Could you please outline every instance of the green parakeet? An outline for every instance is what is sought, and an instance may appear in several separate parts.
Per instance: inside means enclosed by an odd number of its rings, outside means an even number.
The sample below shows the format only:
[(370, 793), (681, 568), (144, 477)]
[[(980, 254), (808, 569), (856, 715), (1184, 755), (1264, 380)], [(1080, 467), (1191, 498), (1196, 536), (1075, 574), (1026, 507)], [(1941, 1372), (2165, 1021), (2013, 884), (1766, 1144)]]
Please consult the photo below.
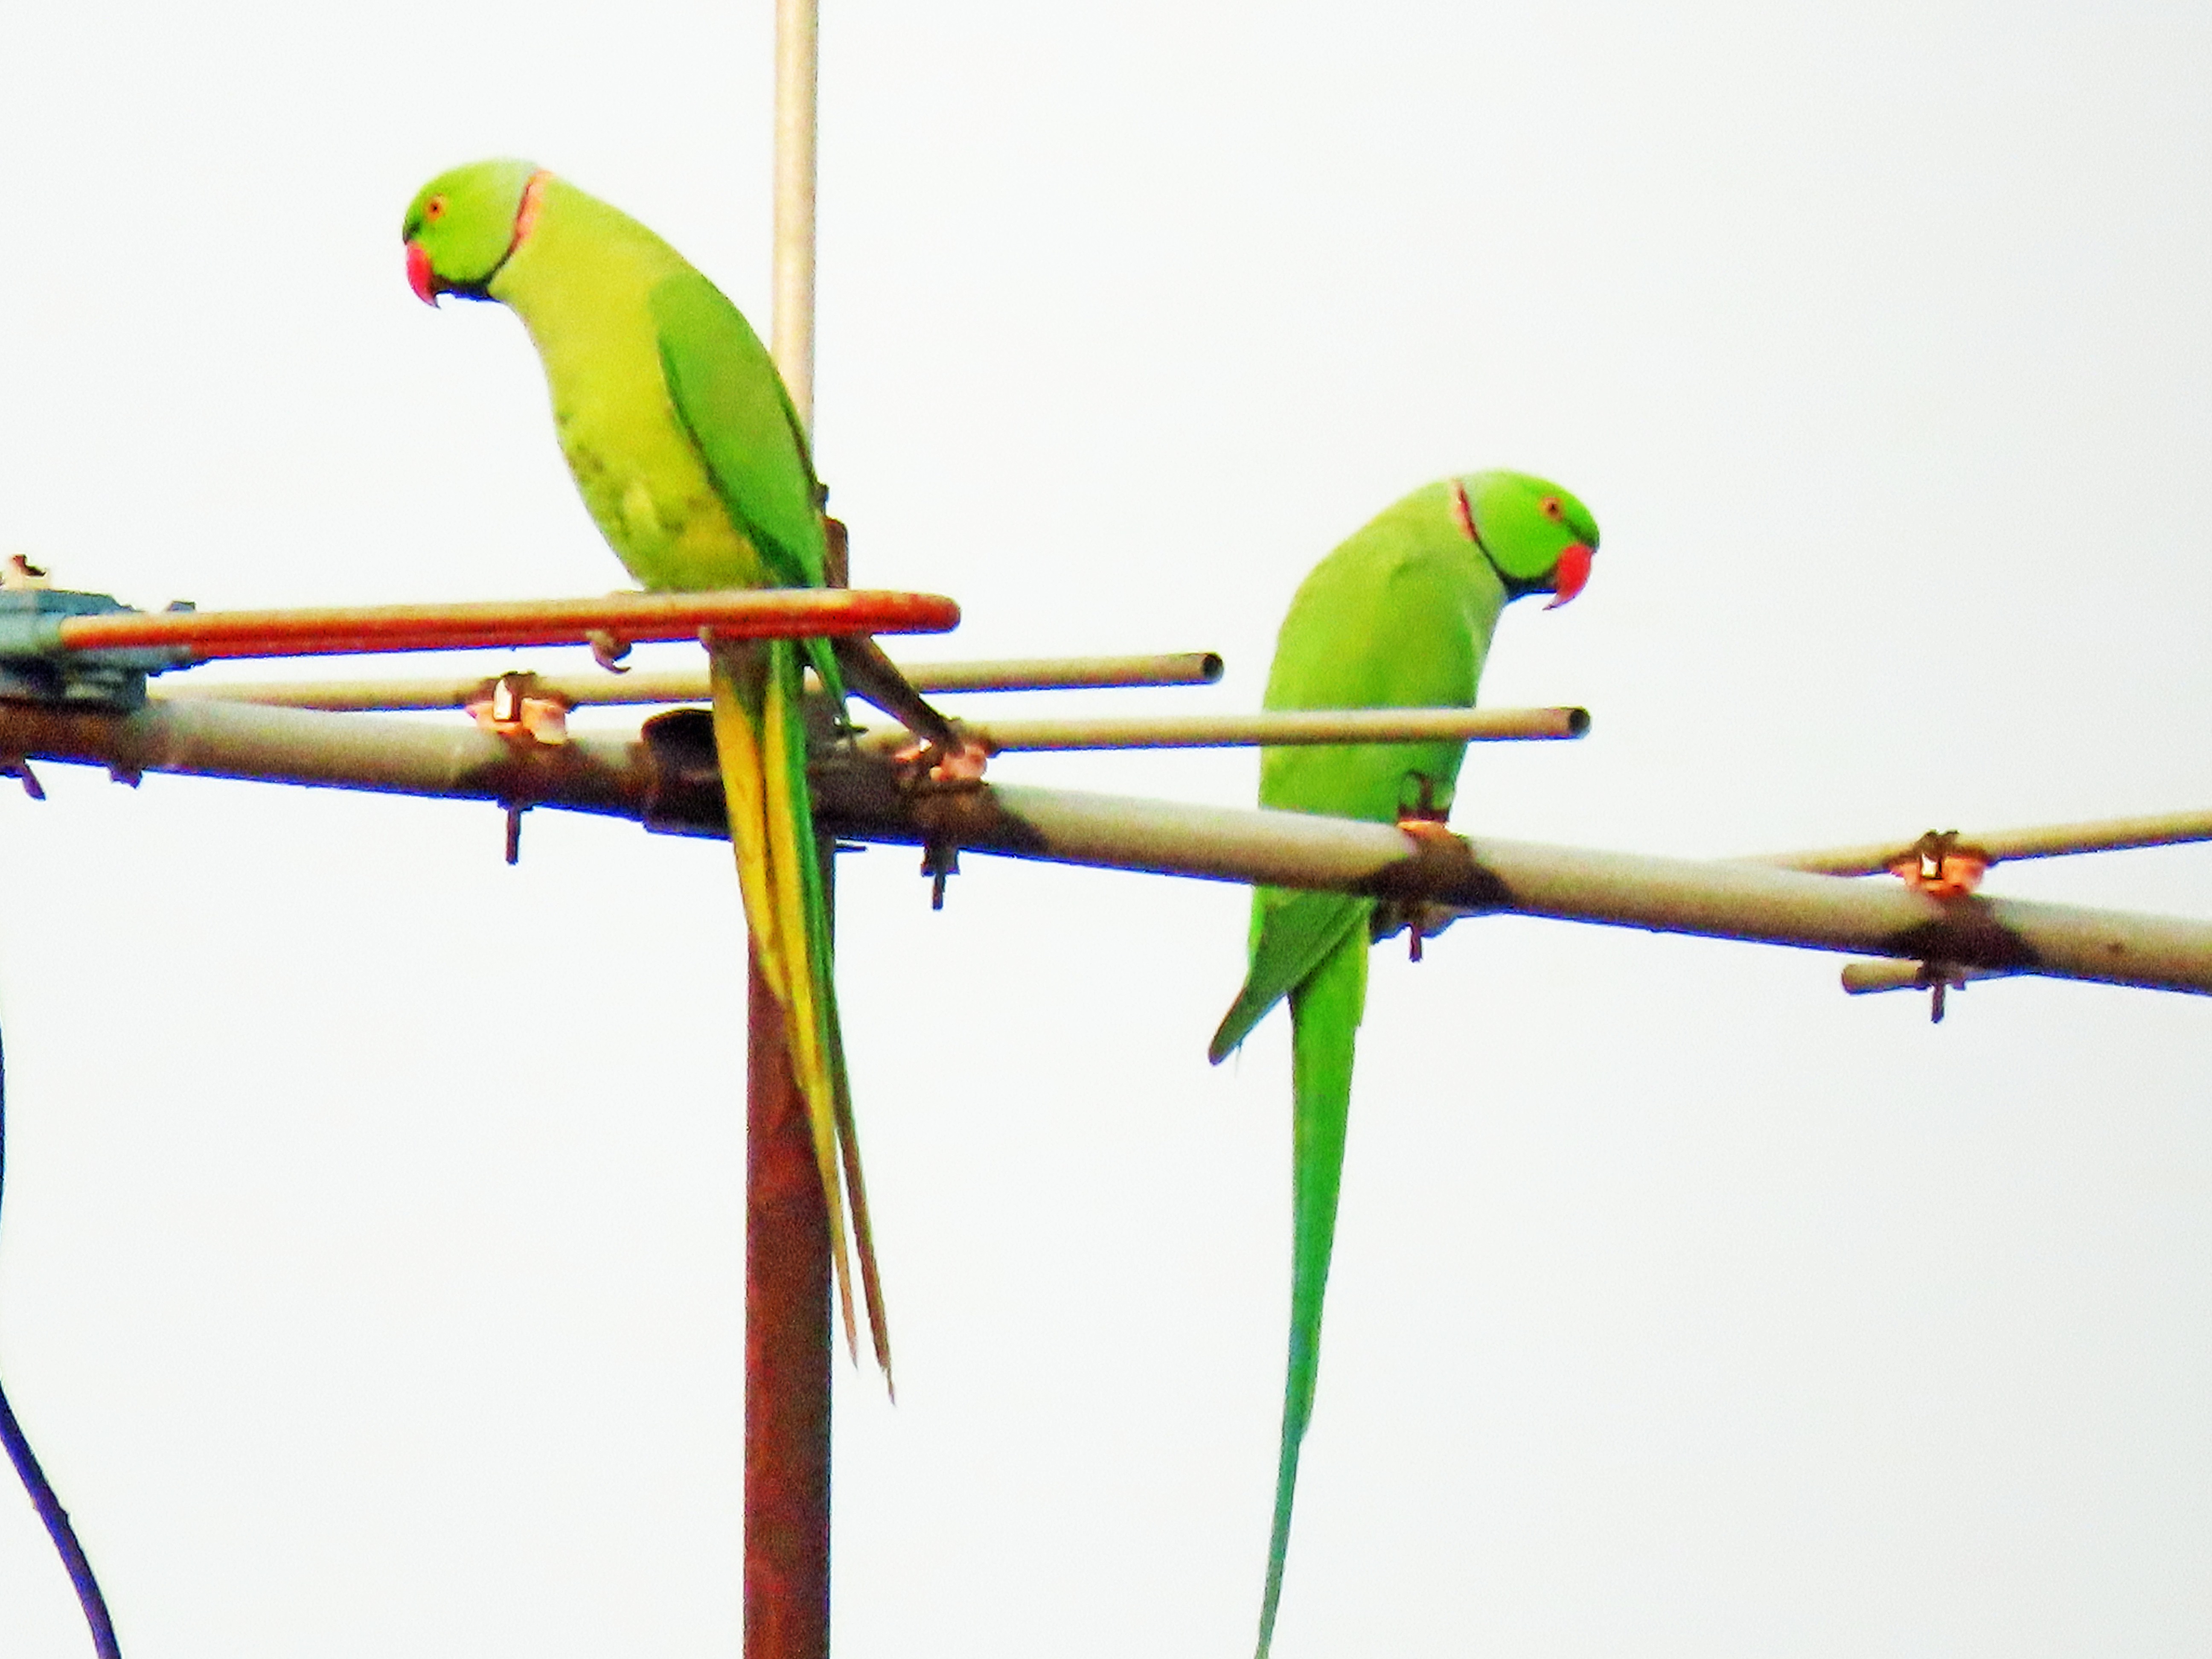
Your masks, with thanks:
[[(1583, 503), (1558, 486), (1522, 474), (1495, 471), (1430, 485), (1392, 506), (1323, 559), (1300, 586), (1279, 633), (1264, 705), (1270, 709), (1473, 706), (1494, 627), (1505, 605), (1528, 593), (1552, 592), (1553, 606), (1572, 599), (1587, 580), (1599, 531)], [(1345, 894), (1263, 888), (1255, 890), (1248, 979), (1212, 1041), (1208, 1058), (1219, 1064), (1279, 1000), (1290, 999), (1293, 1033), (1294, 1179), (1292, 1304), (1277, 1491), (1257, 1651), (1267, 1654), (1279, 1605), (1302, 1440), (1310, 1417), (1347, 1122), (1357, 1029), (1364, 1011), (1370, 940), (1409, 920), (1370, 899)], [(1439, 832), (1465, 755), (1463, 740), (1418, 744), (1270, 748), (1262, 754), (1260, 804), (1267, 807), (1376, 821)]]
[[(403, 231), (410, 285), (427, 303), (444, 294), (504, 303), (522, 319), (544, 362), (560, 444), (591, 515), (631, 575), (649, 591), (820, 586), (827, 580), (826, 531), (807, 438), (773, 361), (738, 308), (669, 245), (637, 222), (526, 161), (496, 160), (457, 167), (427, 184), (408, 208)], [(784, 1012), (788, 1051), (811, 1124), (848, 1346), (857, 1340), (844, 1215), (849, 1209), (875, 1352), (889, 1376), (888, 1342), (839, 1033), (828, 904), (806, 776), (801, 698), (802, 654), (841, 708), (845, 684), (828, 641), (720, 642), (711, 648), (713, 720), (744, 906), (760, 969)]]

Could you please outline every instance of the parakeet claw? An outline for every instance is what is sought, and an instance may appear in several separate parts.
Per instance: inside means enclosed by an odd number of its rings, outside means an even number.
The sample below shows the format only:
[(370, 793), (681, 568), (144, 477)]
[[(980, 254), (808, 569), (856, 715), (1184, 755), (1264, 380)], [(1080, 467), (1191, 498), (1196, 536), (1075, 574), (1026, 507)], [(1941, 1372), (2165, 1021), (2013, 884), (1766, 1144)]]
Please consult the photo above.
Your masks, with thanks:
[(632, 647), (629, 642), (620, 640), (606, 630), (593, 630), (586, 637), (594, 659), (602, 669), (613, 673), (626, 673), (629, 670), (619, 665), (629, 654)]
[(1440, 844), (1457, 840), (1441, 818), (1407, 815), (1398, 818), (1395, 827), (1404, 833), (1431, 844)]

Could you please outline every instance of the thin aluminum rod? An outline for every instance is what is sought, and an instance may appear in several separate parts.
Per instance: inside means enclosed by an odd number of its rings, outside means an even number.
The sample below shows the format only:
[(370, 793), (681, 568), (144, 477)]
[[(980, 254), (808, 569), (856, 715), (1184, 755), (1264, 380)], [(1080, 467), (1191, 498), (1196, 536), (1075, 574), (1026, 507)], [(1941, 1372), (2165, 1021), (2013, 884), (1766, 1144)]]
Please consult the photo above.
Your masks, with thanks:
[[(1925, 990), (1930, 988), (1920, 963), (1893, 960), (1854, 961), (1844, 965), (1840, 975), (1842, 988), (1848, 994), (1859, 995), (1911, 989)], [(1946, 966), (1952, 982), (1971, 981), (2014, 975), (1984, 969)]]
[(902, 665), (910, 681), (924, 692), (1054, 690), (1210, 684), (1219, 681), (1224, 670), (1222, 658), (1213, 652), (1057, 659), (1032, 659)]
[[(1139, 656), (899, 665), (908, 683), (925, 695), (994, 690), (1079, 690), (1212, 684), (1222, 676), (1222, 660), (1215, 653), (1189, 653)], [(252, 681), (163, 681), (151, 693), (159, 702), (218, 701), (347, 712), (459, 709), (479, 695), (485, 678), (476, 676)], [(704, 668), (538, 676), (536, 687), (576, 707), (705, 702), (709, 693)]]
[[(154, 701), (167, 703), (214, 702), (338, 712), (388, 712), (460, 709), (480, 696), (487, 678), (480, 674), (468, 678), (442, 677), (270, 681), (188, 680), (160, 682), (149, 690)], [(605, 705), (652, 705), (708, 701), (708, 689), (705, 670), (633, 671), (621, 675), (532, 675), (532, 691), (558, 698), (574, 707)]]
[(817, 0), (776, 0), (772, 352), (802, 424), (811, 429), (813, 398), (817, 126), (818, 19)]
[[(2061, 856), (2212, 841), (2212, 811), (2199, 810), (2160, 815), (2082, 822), (1960, 835), (1960, 842), (1987, 851), (1992, 861)], [(1869, 844), (1814, 851), (1765, 855), (1750, 861), (1821, 874), (1855, 876), (1885, 872), (1891, 862), (1911, 851), (1911, 840), (1900, 843)]]
[[(1522, 709), (1374, 709), (1273, 711), (1223, 715), (1155, 715), (1113, 719), (969, 722), (967, 735), (992, 752), (1285, 746), (1436, 741), (1563, 740), (1581, 738), (1589, 726), (1588, 711), (1575, 708)], [(911, 732), (870, 733), (861, 745), (869, 750), (902, 749), (912, 742)]]
[(201, 612), (108, 613), (63, 618), (55, 631), (56, 643), (68, 650), (173, 647), (198, 659), (332, 654), (586, 642), (600, 632), (629, 641), (687, 640), (708, 627), (732, 639), (947, 631), (958, 623), (958, 606), (942, 596), (843, 589), (768, 589), (697, 593), (617, 594), (589, 599)]
[(1356, 891), (1389, 899), (1871, 955), (1887, 956), (2202, 994), (2212, 993), (2212, 923), (1981, 897), (1942, 902), (1895, 884), (1874, 885), (1739, 862), (1698, 861), (1446, 836), (1413, 839), (1391, 827), (1308, 816), (1101, 796), (1008, 785), (934, 793), (911, 808), (860, 791), (840, 801), (826, 784), (822, 793), (824, 823), (842, 835), (944, 845), (1026, 858), (1249, 883)]

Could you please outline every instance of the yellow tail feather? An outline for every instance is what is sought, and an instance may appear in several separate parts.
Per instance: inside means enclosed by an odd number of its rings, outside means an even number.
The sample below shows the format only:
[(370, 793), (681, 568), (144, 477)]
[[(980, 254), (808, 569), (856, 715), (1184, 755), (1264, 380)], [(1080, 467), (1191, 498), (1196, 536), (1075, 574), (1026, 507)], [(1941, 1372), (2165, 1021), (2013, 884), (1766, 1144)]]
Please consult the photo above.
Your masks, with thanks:
[(762, 725), (762, 775), (765, 783), (766, 823), (775, 930), (787, 954), (789, 992), (784, 1000), (793, 1070), (807, 1103), (830, 1220), (829, 1229), (848, 1349), (857, 1360), (854, 1303), (838, 1170), (836, 1090), (826, 1060), (822, 1005), (817, 995), (829, 965), (814, 963), (800, 857), (817, 856), (806, 805), (793, 798), (791, 744), (799, 713), (785, 704), (783, 677), (772, 672), (768, 677)]
[(714, 721), (731, 830), (747, 921), (764, 980), (782, 1008), (793, 1076), (805, 1103), (823, 1188), (848, 1348), (857, 1357), (854, 1289), (844, 1219), (848, 1189), (873, 1346), (890, 1381), (888, 1342), (848, 1096), (842, 1086), (830, 963), (816, 960), (816, 938), (809, 925), (806, 860), (815, 858), (810, 803), (793, 787), (802, 758), (793, 753), (804, 731), (784, 675), (774, 671), (767, 647), (722, 647), (713, 653)]

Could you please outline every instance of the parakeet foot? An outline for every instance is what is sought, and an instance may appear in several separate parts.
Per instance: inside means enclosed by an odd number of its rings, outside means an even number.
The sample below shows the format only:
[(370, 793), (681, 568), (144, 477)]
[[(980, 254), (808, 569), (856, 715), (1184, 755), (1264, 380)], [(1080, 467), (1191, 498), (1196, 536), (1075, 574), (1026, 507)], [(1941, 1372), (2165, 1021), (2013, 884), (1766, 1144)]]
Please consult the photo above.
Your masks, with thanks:
[(1432, 845), (1439, 845), (1457, 840), (1440, 817), (1426, 817), (1411, 813), (1401, 815), (1395, 826), (1402, 832)]
[[(1417, 963), (1424, 960), (1424, 940), (1440, 933), (1456, 916), (1449, 909), (1418, 902), (1389, 907), (1389, 933), (1402, 924), (1409, 935), (1408, 960)], [(1395, 827), (1431, 848), (1457, 842), (1444, 823), (1445, 811), (1425, 804), (1422, 807), (1402, 810)]]

